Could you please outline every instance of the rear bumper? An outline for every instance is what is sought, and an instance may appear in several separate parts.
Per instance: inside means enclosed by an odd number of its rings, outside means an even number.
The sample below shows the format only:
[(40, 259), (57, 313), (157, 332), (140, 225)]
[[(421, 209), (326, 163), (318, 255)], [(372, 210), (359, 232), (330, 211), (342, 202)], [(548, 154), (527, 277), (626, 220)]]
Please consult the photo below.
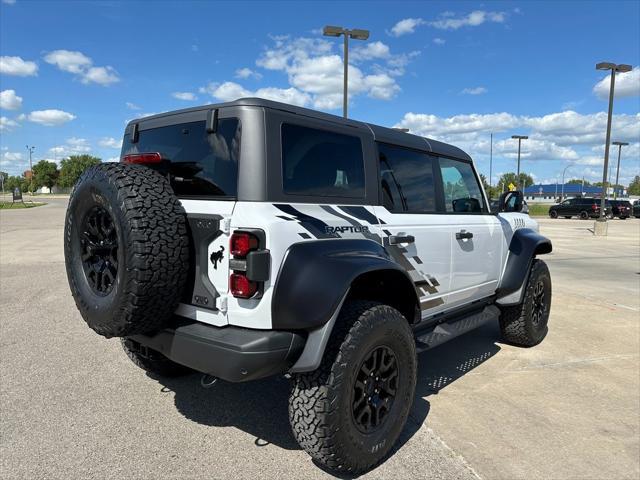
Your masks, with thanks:
[(137, 342), (161, 353), (173, 361), (198, 371), (232, 382), (241, 382), (286, 372), (297, 359), (302, 351), (306, 341), (305, 335), (288, 331), (256, 330), (229, 326), (225, 327), (218, 327), (196, 322), (172, 328), (168, 328), (152, 336), (136, 335), (128, 337)]

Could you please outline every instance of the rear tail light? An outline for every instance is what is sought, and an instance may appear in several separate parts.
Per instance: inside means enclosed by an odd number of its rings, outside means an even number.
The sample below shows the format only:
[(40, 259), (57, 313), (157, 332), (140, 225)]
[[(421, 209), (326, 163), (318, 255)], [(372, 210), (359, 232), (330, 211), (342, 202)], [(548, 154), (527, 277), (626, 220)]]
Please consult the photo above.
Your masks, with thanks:
[(592, 210), (597, 211), (599, 208), (600, 207), (596, 204), (592, 204)]
[[(260, 262), (269, 261), (268, 250), (264, 250), (264, 238), (262, 235), (253, 233), (248, 231), (236, 231), (231, 235), (230, 242), (230, 253), (233, 258), (230, 259), (230, 266), (233, 271), (229, 279), (229, 289), (232, 295), (237, 298), (255, 298), (261, 295), (264, 282), (268, 277), (268, 262), (266, 268), (261, 268)], [(267, 271), (266, 276), (259, 273)]]
[(121, 158), (123, 163), (136, 164), (154, 164), (162, 162), (162, 157), (160, 153), (156, 152), (147, 152), (149, 153), (128, 154)]
[(257, 238), (249, 233), (242, 232), (232, 234), (230, 241), (230, 250), (232, 255), (236, 257), (245, 258), (248, 254), (250, 252), (257, 249), (259, 245), (259, 242)]
[(229, 284), (229, 288), (233, 296), (239, 298), (250, 298), (254, 296), (258, 289), (258, 285), (257, 282), (250, 281), (245, 274), (239, 273), (234, 273), (230, 275)]

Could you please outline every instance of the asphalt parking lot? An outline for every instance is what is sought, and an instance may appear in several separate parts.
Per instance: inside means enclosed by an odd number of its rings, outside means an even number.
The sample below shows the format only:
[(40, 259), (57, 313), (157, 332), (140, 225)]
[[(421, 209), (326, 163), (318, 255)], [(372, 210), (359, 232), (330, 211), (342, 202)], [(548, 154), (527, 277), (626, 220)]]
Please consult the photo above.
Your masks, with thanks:
[[(296, 444), (287, 421), (287, 379), (273, 378), (246, 384), (219, 383), (214, 389), (201, 389), (199, 375), (159, 383), (128, 361), (117, 340), (102, 339), (85, 326), (75, 307), (67, 285), (62, 252), (62, 228), (66, 201), (53, 199), (44, 207), (0, 212), (0, 477), (7, 478), (316, 478), (327, 477)], [(367, 478), (485, 478), (489, 479), (544, 478), (636, 478), (640, 477), (640, 219), (610, 221), (608, 237), (593, 237), (591, 221), (540, 219), (541, 231), (553, 240), (554, 253), (547, 256), (554, 287), (549, 336), (540, 346), (525, 350), (500, 343), (496, 325), (489, 325), (421, 355), (417, 390), (413, 410), (396, 452)]]

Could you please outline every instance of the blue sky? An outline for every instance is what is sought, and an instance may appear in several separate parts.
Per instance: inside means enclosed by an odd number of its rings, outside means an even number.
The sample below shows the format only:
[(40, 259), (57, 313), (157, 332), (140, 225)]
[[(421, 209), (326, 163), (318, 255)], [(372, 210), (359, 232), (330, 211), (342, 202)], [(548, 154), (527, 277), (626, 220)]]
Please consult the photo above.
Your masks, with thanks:
[(0, 169), (16, 175), (28, 167), (25, 145), (35, 145), (34, 160), (49, 159), (57, 161), (72, 153), (92, 153), (106, 160), (117, 160), (124, 122), (137, 116), (250, 95), (262, 96), (341, 114), (341, 40), (321, 36), (320, 29), (327, 24), (371, 30), (368, 42), (351, 41), (350, 117), (383, 125), (406, 127), (419, 134), (453, 143), (465, 149), (486, 175), (489, 171), (490, 132), (494, 132), (494, 175), (515, 170), (516, 142), (509, 138), (513, 133), (528, 134), (531, 139), (523, 143), (522, 170), (533, 174), (538, 181), (553, 182), (567, 165), (572, 165), (567, 175), (601, 181), (606, 119), (608, 79), (593, 67), (600, 61), (634, 64), (635, 70), (618, 78), (612, 139), (631, 142), (623, 151), (621, 178), (626, 182), (640, 171), (640, 2), (261, 2), (75, 2), (4, 0), (0, 4), (0, 44), (1, 136)]

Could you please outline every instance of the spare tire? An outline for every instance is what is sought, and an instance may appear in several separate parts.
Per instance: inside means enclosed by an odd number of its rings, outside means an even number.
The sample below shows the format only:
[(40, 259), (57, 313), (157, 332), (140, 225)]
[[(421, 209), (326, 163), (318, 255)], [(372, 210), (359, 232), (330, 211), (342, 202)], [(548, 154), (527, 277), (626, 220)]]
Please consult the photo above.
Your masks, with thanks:
[(64, 239), (64, 248), (67, 277), (76, 305), (87, 324), (98, 333), (108, 338), (151, 333), (164, 327), (173, 314), (185, 290), (189, 268), (189, 239), (185, 212), (167, 180), (159, 173), (145, 166), (114, 163), (107, 163), (90, 168), (81, 175), (72, 192), (66, 215)]

